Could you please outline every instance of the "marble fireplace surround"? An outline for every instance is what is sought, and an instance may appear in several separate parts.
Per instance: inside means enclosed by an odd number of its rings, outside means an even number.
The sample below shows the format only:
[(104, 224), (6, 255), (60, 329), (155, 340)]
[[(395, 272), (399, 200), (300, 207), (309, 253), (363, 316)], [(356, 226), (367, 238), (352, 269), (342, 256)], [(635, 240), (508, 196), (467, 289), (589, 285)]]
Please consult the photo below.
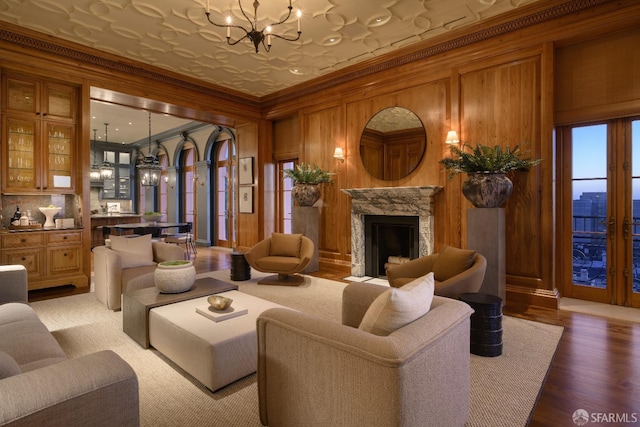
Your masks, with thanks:
[(424, 256), (432, 253), (434, 246), (434, 196), (442, 190), (442, 186), (429, 186), (389, 187), (343, 189), (342, 191), (351, 196), (352, 201), (351, 214), (351, 243), (352, 247), (351, 260), (351, 276), (361, 277), (365, 275), (365, 225), (364, 216), (369, 215), (396, 216), (419, 216), (419, 256)]

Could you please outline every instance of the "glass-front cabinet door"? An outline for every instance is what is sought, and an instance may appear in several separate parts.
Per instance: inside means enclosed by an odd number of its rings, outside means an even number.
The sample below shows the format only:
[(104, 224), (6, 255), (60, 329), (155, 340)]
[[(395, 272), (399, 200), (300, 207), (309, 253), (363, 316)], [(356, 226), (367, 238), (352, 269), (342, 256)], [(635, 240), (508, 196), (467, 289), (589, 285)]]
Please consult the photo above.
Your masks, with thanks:
[(34, 80), (11, 78), (7, 77), (5, 80), (5, 94), (3, 106), (4, 111), (9, 112), (18, 112), (36, 114), (40, 112), (38, 85), (38, 81)]
[(58, 190), (70, 189), (74, 180), (74, 172), (75, 172), (72, 149), (74, 138), (74, 127), (70, 125), (47, 123), (46, 122), (46, 129), (43, 133), (48, 139), (46, 146), (47, 148), (44, 157), (46, 159), (47, 173), (43, 175), (43, 179), (46, 175), (46, 182), (42, 182), (42, 189), (47, 190), (55, 189)]
[(7, 143), (3, 145), (4, 158), (6, 163), (3, 169), (3, 186), (5, 191), (9, 192), (13, 191), (36, 190), (39, 185), (36, 174), (38, 157), (36, 155), (38, 148), (36, 137), (37, 120), (29, 120), (5, 118), (3, 125), (5, 133), (4, 139)]
[(75, 188), (75, 158), (77, 102), (77, 87), (34, 79), (4, 75), (3, 80), (4, 91), (2, 95), (3, 119), (2, 170), (3, 177), (2, 186), (3, 191), (8, 193), (33, 192), (73, 192)]
[(73, 190), (75, 179), (75, 163), (72, 148), (75, 140), (74, 125), (70, 124), (59, 124), (35, 119), (31, 120), (5, 116), (4, 127), (6, 144), (3, 145), (4, 158), (3, 177), (3, 192), (44, 192), (49, 191), (64, 192)]

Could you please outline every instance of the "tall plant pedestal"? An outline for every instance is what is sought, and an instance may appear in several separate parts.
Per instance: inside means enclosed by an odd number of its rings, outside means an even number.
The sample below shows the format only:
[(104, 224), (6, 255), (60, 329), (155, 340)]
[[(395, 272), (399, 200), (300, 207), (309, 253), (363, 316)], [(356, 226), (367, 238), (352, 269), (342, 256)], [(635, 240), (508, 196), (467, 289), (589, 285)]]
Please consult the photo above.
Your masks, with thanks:
[(487, 267), (483, 283), (479, 292), (494, 295), (502, 299), (503, 305), (506, 301), (506, 273), (505, 250), (505, 208), (469, 208), (467, 212), (467, 247), (476, 251), (484, 256), (487, 260)]
[(318, 238), (319, 220), (319, 211), (317, 207), (311, 206), (294, 206), (292, 213), (292, 234), (302, 234), (313, 241), (314, 245), (314, 254), (312, 259), (308, 266), (302, 271), (305, 273), (317, 272), (319, 268), (319, 242)]

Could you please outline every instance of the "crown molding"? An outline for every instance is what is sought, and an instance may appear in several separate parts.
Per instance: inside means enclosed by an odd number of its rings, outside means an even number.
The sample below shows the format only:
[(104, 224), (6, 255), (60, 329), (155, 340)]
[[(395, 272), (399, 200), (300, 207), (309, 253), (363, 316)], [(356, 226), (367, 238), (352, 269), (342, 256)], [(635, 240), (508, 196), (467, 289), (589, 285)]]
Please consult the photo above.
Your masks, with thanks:
[[(494, 25), (484, 23), (476, 25), (475, 28), (482, 26), (480, 30), (468, 29), (461, 29), (462, 35), (451, 38), (451, 33), (444, 35), (445, 40), (441, 42), (431, 39), (361, 63), (278, 92), (261, 97), (263, 108), (271, 106), (275, 104), (289, 101), (381, 72), (446, 53), (483, 41), (488, 40), (553, 20), (571, 15), (598, 6), (615, 2), (615, 0), (573, 0), (564, 3), (548, 6), (535, 3), (523, 14), (519, 11), (503, 16), (499, 16), (486, 21)], [(515, 13), (523, 15), (514, 18)]]
[(61, 58), (111, 72), (117, 72), (147, 80), (166, 84), (210, 96), (224, 99), (228, 101), (246, 105), (253, 109), (261, 107), (259, 98), (248, 95), (222, 87), (213, 87), (213, 85), (204, 85), (179, 74), (133, 60), (125, 58), (92, 48), (87, 47), (50, 36), (12, 24), (3, 22), (3, 27), (0, 31), (0, 40), (22, 48), (35, 50), (48, 55), (54, 55)]

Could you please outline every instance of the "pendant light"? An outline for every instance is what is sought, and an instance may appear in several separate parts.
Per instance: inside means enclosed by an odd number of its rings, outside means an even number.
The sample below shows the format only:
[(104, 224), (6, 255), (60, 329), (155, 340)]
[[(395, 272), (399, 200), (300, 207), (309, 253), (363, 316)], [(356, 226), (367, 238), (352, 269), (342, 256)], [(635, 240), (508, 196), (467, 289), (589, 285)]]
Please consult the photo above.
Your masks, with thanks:
[(96, 154), (94, 148), (96, 136), (97, 129), (93, 129), (94, 135), (90, 145), (92, 161), (90, 172), (90, 182), (102, 182), (99, 166), (96, 164), (95, 160)]
[(137, 165), (139, 183), (143, 186), (156, 187), (159, 185), (162, 171), (164, 169), (159, 164), (157, 157), (152, 153), (151, 144), (151, 112), (149, 112), (148, 125), (149, 130), (148, 139), (149, 151)]
[[(100, 167), (100, 175), (103, 180), (113, 178), (114, 174), (114, 168), (112, 164), (105, 158), (104, 157), (102, 165)], [(108, 132), (107, 134), (108, 123), (104, 123), (105, 127), (105, 143), (108, 143)]]

